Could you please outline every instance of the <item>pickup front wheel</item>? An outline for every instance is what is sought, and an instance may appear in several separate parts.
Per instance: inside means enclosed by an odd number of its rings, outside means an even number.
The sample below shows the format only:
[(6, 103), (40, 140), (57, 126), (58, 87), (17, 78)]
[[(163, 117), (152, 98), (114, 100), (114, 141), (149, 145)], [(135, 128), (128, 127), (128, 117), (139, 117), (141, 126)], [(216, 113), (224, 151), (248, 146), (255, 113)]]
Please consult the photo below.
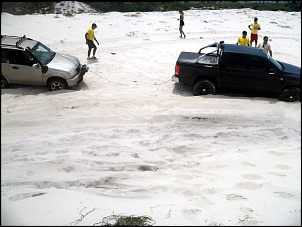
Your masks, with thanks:
[(216, 88), (214, 84), (210, 81), (206, 80), (204, 80), (197, 82), (193, 87), (193, 95), (197, 96), (201, 95), (214, 94), (216, 93)]
[(284, 89), (280, 95), (279, 94), (279, 99), (280, 101), (291, 102), (300, 101), (300, 89), (295, 87), (292, 87)]

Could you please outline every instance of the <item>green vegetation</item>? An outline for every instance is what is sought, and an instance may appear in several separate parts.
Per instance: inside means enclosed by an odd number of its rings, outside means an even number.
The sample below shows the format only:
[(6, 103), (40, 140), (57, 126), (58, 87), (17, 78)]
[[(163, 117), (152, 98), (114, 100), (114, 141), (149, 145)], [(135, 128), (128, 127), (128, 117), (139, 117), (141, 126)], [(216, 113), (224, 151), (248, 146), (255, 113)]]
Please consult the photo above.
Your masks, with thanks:
[(250, 8), (255, 10), (259, 10), (278, 11), (278, 10), (285, 11), (301, 11), (301, 1), (244, 1), (176, 1), (174, 2), (87, 2), (85, 3), (100, 11), (107, 12), (111, 11), (128, 12), (138, 11), (141, 12), (157, 11), (161, 11), (180, 10), (178, 9), (186, 10), (193, 9), (191, 8), (200, 9), (214, 10), (221, 9), (233, 9)]
[[(301, 1), (176, 1), (172, 2), (83, 2), (99, 12), (109, 12), (113, 11), (124, 12), (140, 12), (163, 11), (169, 11), (183, 9), (181, 10), (198, 9), (214, 10), (221, 9), (233, 9), (250, 8), (255, 10), (282, 11), (296, 12), (301, 11)], [(57, 1), (55, 2), (2, 2), (2, 12), (7, 12), (16, 15), (28, 14), (37, 13), (54, 13), (54, 4), (61, 2)]]
[(155, 222), (151, 217), (145, 216), (133, 216), (135, 215), (130, 216), (114, 215), (110, 215), (110, 216), (103, 218), (102, 222), (100, 223), (95, 223), (97, 224), (101, 224), (101, 226), (151, 226), (155, 224)]
[(69, 12), (62, 14), (67, 17), (73, 17), (73, 14)]
[(49, 13), (53, 13), (54, 11), (54, 4), (58, 2), (2, 2), (2, 12), (5, 12), (10, 13), (14, 15), (20, 15), (27, 14), (40, 13), (44, 14)]

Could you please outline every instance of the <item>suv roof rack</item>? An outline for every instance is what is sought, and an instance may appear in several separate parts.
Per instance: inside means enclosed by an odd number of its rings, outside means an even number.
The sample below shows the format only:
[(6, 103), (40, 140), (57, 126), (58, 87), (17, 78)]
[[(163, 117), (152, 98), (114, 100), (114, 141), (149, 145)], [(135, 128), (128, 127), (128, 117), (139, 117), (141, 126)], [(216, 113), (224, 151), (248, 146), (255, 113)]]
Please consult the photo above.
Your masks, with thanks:
[(15, 47), (19, 49), (23, 49), (23, 48), (15, 45), (5, 44), (1, 44), (1, 46), (6, 46)]
[(19, 39), (16, 43), (16, 46), (20, 46), (18, 45), (21, 44), (26, 38), (25, 34), (24, 36)]
[(15, 45), (9, 44), (2, 44), (0, 45), (10, 46), (14, 46), (20, 49), (22, 49), (22, 48), (18, 46), (25, 40), (32, 40), (31, 38), (27, 38), (26, 35), (22, 36), (23, 37), (17, 36), (1, 35), (1, 42), (2, 40), (2, 39), (7, 37), (12, 38), (19, 38), (19, 39), (16, 43)]

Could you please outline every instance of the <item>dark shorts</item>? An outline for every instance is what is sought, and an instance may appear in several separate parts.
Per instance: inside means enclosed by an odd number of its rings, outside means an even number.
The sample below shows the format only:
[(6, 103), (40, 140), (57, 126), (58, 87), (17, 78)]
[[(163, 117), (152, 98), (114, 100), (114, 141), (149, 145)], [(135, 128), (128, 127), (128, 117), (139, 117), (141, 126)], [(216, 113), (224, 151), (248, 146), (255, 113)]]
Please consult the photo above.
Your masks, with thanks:
[(184, 26), (184, 21), (182, 20), (180, 20), (180, 26)]
[(91, 48), (96, 48), (96, 46), (92, 40), (88, 40), (88, 47)]
[(251, 41), (250, 39), (251, 42), (256, 41), (257, 43), (258, 39), (258, 34), (252, 34), (251, 32)]

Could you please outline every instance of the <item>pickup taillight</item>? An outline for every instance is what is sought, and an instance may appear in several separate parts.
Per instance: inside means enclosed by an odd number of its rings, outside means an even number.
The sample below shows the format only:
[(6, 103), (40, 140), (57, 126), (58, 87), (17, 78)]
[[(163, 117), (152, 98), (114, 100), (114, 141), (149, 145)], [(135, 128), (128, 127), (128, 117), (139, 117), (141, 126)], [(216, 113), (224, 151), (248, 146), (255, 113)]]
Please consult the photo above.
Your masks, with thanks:
[(179, 65), (175, 65), (175, 75), (179, 75), (180, 71), (180, 66)]

